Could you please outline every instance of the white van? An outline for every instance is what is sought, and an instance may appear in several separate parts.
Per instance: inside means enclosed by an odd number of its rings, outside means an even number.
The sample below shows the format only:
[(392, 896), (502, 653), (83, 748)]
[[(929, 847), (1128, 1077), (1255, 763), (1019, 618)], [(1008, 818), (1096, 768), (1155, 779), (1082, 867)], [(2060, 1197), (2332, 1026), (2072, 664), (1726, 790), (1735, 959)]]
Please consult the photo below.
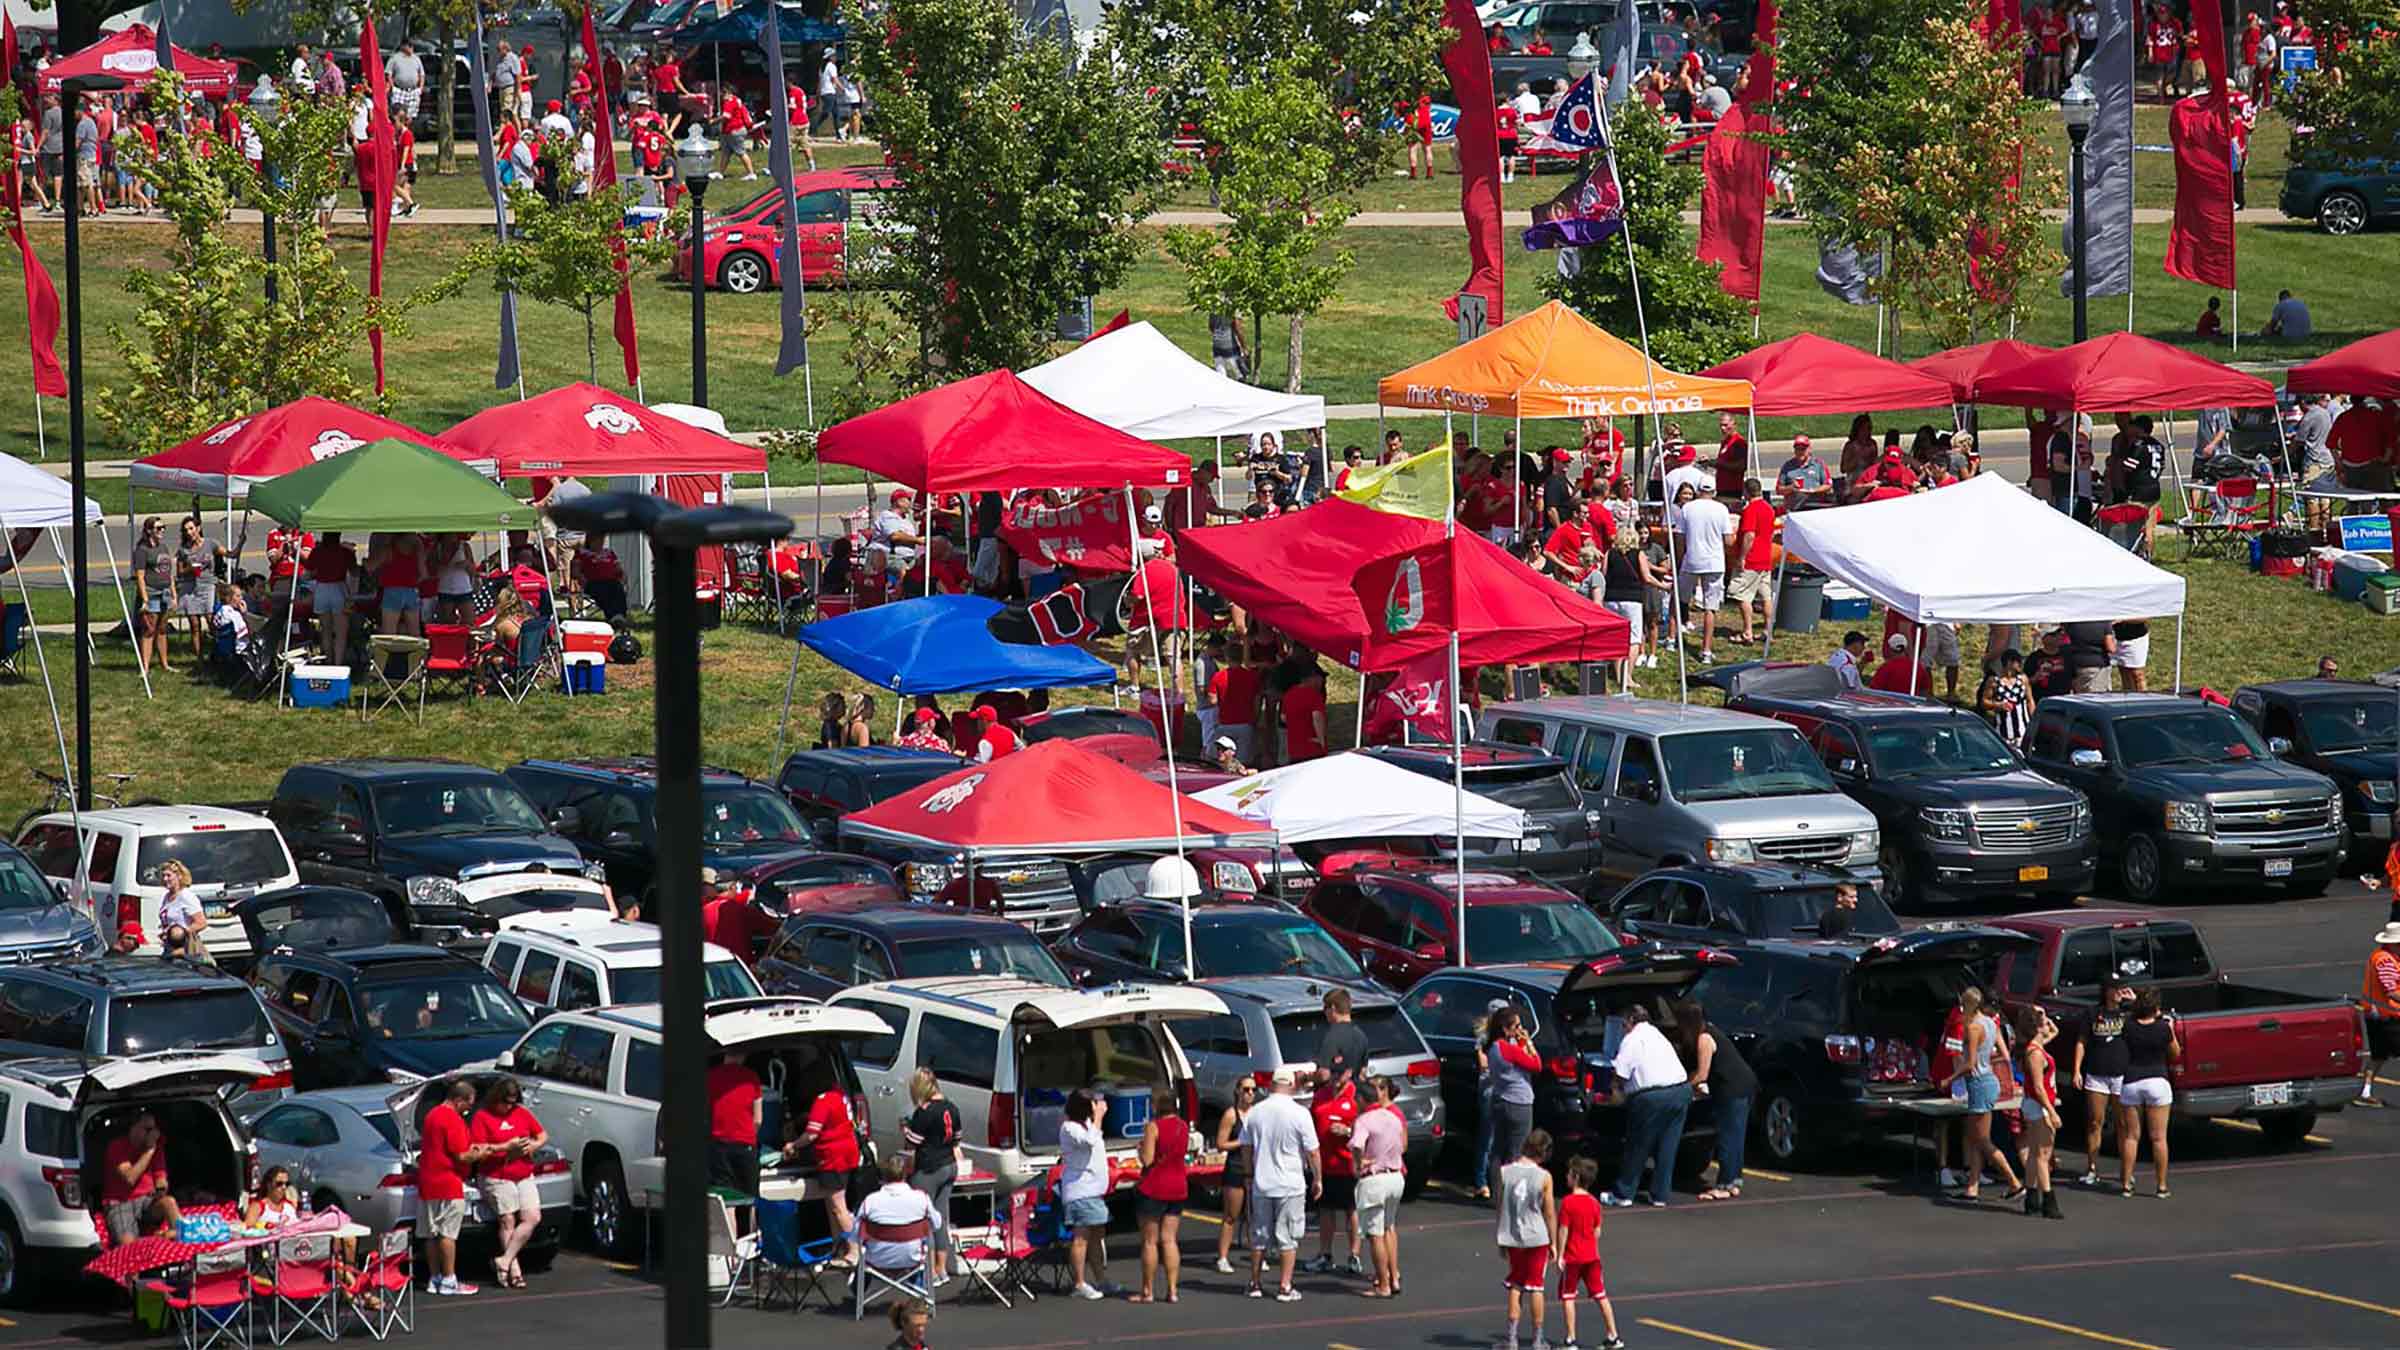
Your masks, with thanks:
[[(506, 918), (486, 949), (481, 963), (525, 1004), (537, 1020), (553, 1011), (660, 1002), (663, 947), (660, 929), (654, 924), (614, 920), (604, 911), (576, 910)], [(704, 1001), (750, 997), (763, 992), (748, 967), (728, 951), (712, 943), (703, 943)]]
[(250, 895), (300, 884), (294, 859), (275, 824), (264, 816), (209, 806), (172, 805), (44, 814), (30, 822), (15, 841), (47, 878), (66, 883), (69, 894), (89, 906), (104, 938), (111, 941), (126, 921), (138, 922), (144, 936), (143, 953), (157, 954), (161, 935), (159, 907), (165, 893), (159, 870), (169, 860), (181, 861), (193, 877), (193, 889), (208, 913), (205, 947), (219, 961), (251, 956), (249, 938), (231, 906)]

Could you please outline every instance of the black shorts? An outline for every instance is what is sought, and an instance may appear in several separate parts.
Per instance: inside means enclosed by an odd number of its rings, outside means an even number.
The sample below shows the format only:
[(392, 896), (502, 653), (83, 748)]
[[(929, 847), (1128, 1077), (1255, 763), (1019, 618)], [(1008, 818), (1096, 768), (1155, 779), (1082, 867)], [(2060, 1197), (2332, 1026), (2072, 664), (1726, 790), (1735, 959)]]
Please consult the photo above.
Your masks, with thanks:
[(2365, 1022), (2369, 1058), (2384, 1060), (2400, 1058), (2400, 1020), (2386, 1018), (2370, 1017)]
[(1355, 1176), (1326, 1175), (1323, 1179), (1323, 1191), (1319, 1210), (1326, 1213), (1347, 1212), (1356, 1210), (1356, 1196), (1357, 1182)]
[(1503, 137), (1498, 139), (1498, 153), (1504, 157), (1515, 156), (1518, 152), (1518, 139), (1514, 137)]
[(711, 1139), (708, 1158), (711, 1185), (729, 1188), (749, 1197), (758, 1195), (759, 1179), (758, 1149), (755, 1144), (730, 1142)]
[(1149, 1196), (1136, 1194), (1135, 1203), (1135, 1213), (1137, 1220), (1155, 1221), (1168, 1217), (1181, 1215), (1185, 1207), (1185, 1201), (1167, 1201), (1155, 1199)]

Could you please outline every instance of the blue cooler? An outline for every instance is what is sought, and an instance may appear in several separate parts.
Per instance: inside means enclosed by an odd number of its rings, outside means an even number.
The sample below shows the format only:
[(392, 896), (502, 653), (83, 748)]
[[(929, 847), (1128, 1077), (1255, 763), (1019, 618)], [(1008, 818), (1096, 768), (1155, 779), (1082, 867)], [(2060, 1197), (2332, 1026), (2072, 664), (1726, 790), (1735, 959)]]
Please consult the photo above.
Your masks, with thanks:
[(1151, 1094), (1148, 1088), (1126, 1090), (1109, 1089), (1102, 1093), (1105, 1106), (1103, 1121), (1103, 1137), (1107, 1139), (1123, 1139), (1140, 1140), (1151, 1117)]
[(2363, 598), (2369, 576), (2387, 573), (2391, 569), (2379, 559), (2368, 554), (2357, 552), (2345, 552), (2335, 557), (2333, 575), (2333, 593), (2337, 599), (2356, 603)]
[(1871, 615), (1872, 601), (1856, 589), (1838, 582), (1830, 582), (1825, 586), (1821, 617), (1828, 622), (1858, 623), (1866, 621)]
[(290, 700), (295, 708), (341, 708), (348, 704), (351, 693), (351, 672), (348, 667), (336, 665), (301, 665), (293, 668), (289, 677)]
[(564, 692), (571, 695), (605, 694), (607, 668), (604, 661), (571, 662), (563, 667), (562, 685)]

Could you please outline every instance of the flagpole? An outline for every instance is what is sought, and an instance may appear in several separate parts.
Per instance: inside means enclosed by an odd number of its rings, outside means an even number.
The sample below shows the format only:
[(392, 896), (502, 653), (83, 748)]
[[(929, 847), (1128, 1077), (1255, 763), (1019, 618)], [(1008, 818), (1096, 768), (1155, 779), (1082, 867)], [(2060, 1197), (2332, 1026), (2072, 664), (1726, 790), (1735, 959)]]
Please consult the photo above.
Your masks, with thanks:
[[(1177, 875), (1183, 943), (1184, 980), (1197, 979), (1192, 938), (1191, 897), (1185, 879), (1192, 874), (1187, 860), (1174, 743), (1178, 726), (1165, 677), (1166, 669), (1158, 638), (1158, 598), (1145, 590), (1149, 635), (1160, 704), (1160, 723), (1175, 834), (1175, 856), (1179, 864)], [(1129, 546), (1129, 561), (1134, 572), (1131, 585), (1140, 585), (1142, 565), (1134, 489), (1129, 480), (1124, 488)]]
[[(46, 460), (46, 429), (43, 411), (42, 395), (37, 391), (34, 396), (37, 418), (37, 457)], [(2237, 317), (2238, 315), (2238, 297), (2237, 299)]]
[(1452, 752), (1454, 803), (1454, 854), (1455, 888), (1454, 904), (1457, 939), (1456, 964), (1464, 968), (1468, 960), (1466, 921), (1466, 850), (1464, 820), (1463, 762), (1465, 736), (1461, 729), (1457, 710), (1463, 705), (1457, 609), (1456, 478), (1454, 473), (1445, 476), (1450, 509), (1445, 513), (1445, 555), (1443, 565), (1452, 571), (1448, 581), (1448, 688), (1442, 703)]

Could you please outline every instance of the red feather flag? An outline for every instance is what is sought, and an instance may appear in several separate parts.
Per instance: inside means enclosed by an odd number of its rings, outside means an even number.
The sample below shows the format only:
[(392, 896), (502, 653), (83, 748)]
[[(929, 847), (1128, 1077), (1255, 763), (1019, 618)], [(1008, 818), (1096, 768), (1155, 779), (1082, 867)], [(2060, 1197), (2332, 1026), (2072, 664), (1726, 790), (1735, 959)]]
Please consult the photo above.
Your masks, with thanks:
[(2206, 93), (2179, 101), (2170, 111), (2169, 134), (2176, 167), (2176, 194), (2170, 236), (2161, 268), (2170, 275), (2206, 285), (2232, 290), (2238, 286), (2232, 167), (2232, 125), (2225, 95), (2226, 57), (2220, 0), (2194, 0), (2192, 13), (2207, 81)]
[[(1453, 137), (1461, 170), (1461, 198), (1472, 270), (1458, 293), (1480, 295), (1485, 302), (1487, 327), (1498, 327), (1504, 322), (1503, 233), (1494, 88), (1488, 48), (1472, 0), (1445, 0), (1444, 24), (1451, 32), (1441, 58), (1459, 106)], [(1453, 319), (1457, 313), (1456, 295), (1444, 306)]]
[(1720, 119), (1709, 136), (1703, 155), (1703, 194), (1696, 257), (1720, 264), (1718, 283), (1724, 293), (1756, 303), (1760, 300), (1770, 156), (1767, 146), (1755, 137), (1770, 128), (1776, 75), (1774, 55), (1775, 31), (1779, 16), (1775, 0), (1761, 0), (1754, 40), (1754, 54), (1748, 66), (1739, 100)]
[(380, 321), (380, 302), (397, 173), (396, 147), (389, 111), (388, 85), (375, 28), (375, 14), (371, 7), (364, 12), (359, 44), (362, 72), (367, 83), (369, 103), (366, 142), (357, 151), (357, 170), (369, 196), (371, 243), (368, 291), (371, 317), (368, 333), (377, 394), (385, 392), (384, 332)]
[[(638, 386), (640, 379), (638, 336), (631, 294), (629, 261), (620, 235), (613, 243), (615, 266), (621, 282), (615, 299), (614, 334), (622, 352), (626, 380)], [(592, 191), (594, 196), (612, 192), (618, 180), (609, 111), (604, 100), (595, 103), (592, 116), (592, 132), (595, 140)], [(582, 17), (582, 40), (592, 89), (605, 89), (604, 60), (590, 5), (586, 5)]]
[[(13, 150), (8, 154), (4, 180), (8, 231), (19, 252), (24, 276), (28, 321), (28, 336), (36, 395), (65, 397), (69, 388), (55, 351), (61, 316), (59, 297), (53, 282), (29, 242), (23, 227), (20, 179)], [(12, 18), (0, 14), (0, 69), (13, 73), (18, 61), (18, 40)]]

